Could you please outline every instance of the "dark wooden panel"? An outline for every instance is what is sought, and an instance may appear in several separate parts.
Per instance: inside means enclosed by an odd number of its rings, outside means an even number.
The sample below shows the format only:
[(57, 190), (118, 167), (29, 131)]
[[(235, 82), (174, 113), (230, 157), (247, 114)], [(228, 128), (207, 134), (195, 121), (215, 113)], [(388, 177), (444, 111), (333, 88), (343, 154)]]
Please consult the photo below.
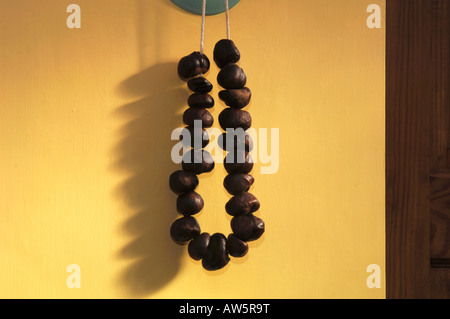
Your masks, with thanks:
[(431, 150), (430, 207), (431, 211), (430, 240), (430, 262), (431, 266), (430, 273), (431, 298), (450, 298), (450, 169), (449, 145), (450, 137), (450, 17), (450, 1), (434, 0), (432, 8), (433, 23), (431, 37), (431, 59), (433, 75), (432, 84), (433, 95), (429, 107), (431, 118), (431, 136), (430, 140)]
[(432, 21), (432, 28), (430, 37), (431, 41), (431, 64), (433, 77), (432, 78), (432, 99), (426, 107), (430, 110), (431, 116), (431, 170), (444, 171), (450, 168), (449, 161), (450, 133), (449, 129), (450, 125), (450, 65), (449, 61), (450, 57), (450, 1), (446, 0), (433, 0), (431, 9)]
[[(430, 140), (431, 150), (430, 207), (431, 211), (430, 242), (430, 250), (431, 266), (436, 267), (450, 267), (450, 173), (449, 169), (450, 113), (450, 19), (450, 1), (434, 0), (432, 4), (432, 28), (430, 37), (431, 41), (431, 60), (433, 77), (432, 82), (432, 99), (428, 106), (431, 118), (431, 136)], [(432, 282), (431, 291), (435, 289)]]
[[(430, 242), (430, 254), (432, 270), (431, 276), (436, 277), (435, 273), (441, 273), (441, 271), (435, 271), (434, 268), (450, 267), (450, 173), (449, 169), (450, 113), (450, 29), (450, 1), (433, 0), (432, 13), (433, 19), (431, 39), (431, 61), (433, 74), (432, 85), (433, 95), (429, 107), (431, 118), (431, 151), (430, 206), (431, 211)], [(441, 291), (441, 284), (435, 287), (436, 281), (432, 279), (431, 288), (433, 297), (437, 295), (436, 291)]]
[(431, 273), (431, 285), (433, 288), (431, 292), (431, 298), (441, 299), (444, 298), (450, 298), (450, 268), (432, 268)]
[(432, 1), (419, 0), (413, 1), (389, 0), (386, 4), (386, 164), (386, 279), (387, 285), (386, 292), (388, 298), (430, 298), (430, 237), (429, 190), (430, 156), (430, 113), (427, 107), (432, 99), (431, 81), (432, 77), (430, 38), (432, 22)]
[(450, 119), (450, 0), (411, 1), (391, 0), (387, 2), (387, 23), (386, 100), (386, 261), (387, 298), (450, 298)]
[[(431, 259), (439, 260), (439, 264), (443, 265), (445, 264), (450, 266), (450, 178), (442, 177), (437, 177), (435, 173), (433, 178), (432, 176), (430, 180), (431, 192), (430, 196), (431, 220), (431, 230), (430, 234), (431, 238), (431, 248), (430, 255)], [(432, 265), (437, 263), (432, 261)], [(447, 258), (448, 261), (442, 260)]]

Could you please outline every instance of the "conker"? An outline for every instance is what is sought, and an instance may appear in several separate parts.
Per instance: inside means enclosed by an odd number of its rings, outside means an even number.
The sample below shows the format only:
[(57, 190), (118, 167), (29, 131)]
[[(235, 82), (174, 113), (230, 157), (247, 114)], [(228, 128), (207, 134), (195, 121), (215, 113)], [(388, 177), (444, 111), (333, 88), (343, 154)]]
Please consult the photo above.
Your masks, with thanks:
[(226, 248), (229, 254), (230, 255), (234, 257), (242, 257), (246, 255), (249, 249), (249, 248), (248, 244), (244, 241), (243, 241), (238, 238), (233, 234), (230, 234), (227, 239)]
[(231, 221), (231, 227), (235, 236), (242, 240), (246, 242), (256, 240), (261, 237), (265, 230), (265, 226), (263, 220), (257, 217), (252, 214), (247, 214), (249, 215), (245, 215), (234, 217)]
[(200, 149), (206, 147), (208, 144), (210, 140), (209, 134), (208, 134), (207, 130), (200, 127), (196, 127), (188, 126), (190, 127), (186, 127), (182, 130), (182, 134), (180, 136), (180, 141), (181, 139), (183, 145), (185, 146), (189, 146), (196, 149)]
[(227, 251), (226, 246), (227, 238), (223, 234), (217, 233), (211, 236), (206, 252), (202, 260), (202, 264), (205, 269), (209, 271), (213, 271), (218, 270), (226, 266), (230, 260)]
[(204, 150), (191, 150), (183, 155), (182, 162), (182, 168), (183, 170), (192, 172), (198, 175), (204, 173), (211, 172), (214, 168), (215, 164), (213, 159), (211, 155), (208, 151)]
[(186, 81), (190, 78), (197, 76), (197, 75), (206, 73), (210, 67), (210, 62), (206, 55), (196, 51), (187, 56), (183, 57), (179, 62), (177, 67), (179, 77), (184, 81)]
[(254, 165), (253, 160), (248, 152), (238, 151), (230, 151), (226, 156), (224, 160), (224, 166), (226, 170), (229, 174), (237, 173), (248, 174), (252, 170)]
[(185, 216), (190, 216), (198, 213), (202, 210), (204, 206), (204, 202), (202, 198), (199, 194), (194, 191), (189, 191), (191, 192), (184, 193), (178, 196), (176, 204), (177, 208), (177, 211), (181, 214)]
[(191, 107), (197, 107), (212, 108), (214, 105), (214, 100), (212, 96), (208, 94), (195, 93), (191, 95), (190, 95), (188, 99), (188, 105)]
[(199, 183), (198, 177), (195, 173), (183, 171), (184, 170), (178, 170), (171, 174), (169, 180), (169, 185), (171, 190), (178, 195), (187, 192), (195, 190)]
[(252, 194), (247, 192), (243, 192), (234, 196), (226, 203), (225, 208), (227, 213), (232, 216), (238, 216), (247, 214), (252, 213), (256, 211), (260, 208), (260, 203), (256, 197)]
[(232, 195), (236, 195), (242, 192), (248, 191), (250, 187), (254, 182), (254, 177), (248, 174), (243, 174), (237, 173), (235, 174), (230, 174), (225, 177), (223, 184), (225, 189)]
[(245, 74), (242, 68), (235, 64), (229, 64), (222, 68), (217, 77), (218, 84), (222, 87), (226, 89), (240, 89), (244, 87), (246, 83), (247, 79)]
[(252, 121), (251, 115), (247, 111), (239, 109), (231, 108), (225, 108), (219, 115), (219, 123), (223, 130), (227, 131), (227, 128), (242, 128), (244, 131), (251, 127)]
[(188, 245), (188, 253), (192, 259), (196, 260), (200, 260), (205, 256), (207, 248), (209, 244), (210, 240), (210, 234), (205, 232), (201, 234), (197, 237), (190, 241)]
[(207, 79), (202, 76), (201, 76), (190, 79), (190, 80), (186, 82), (190, 90), (196, 93), (203, 94), (210, 92), (213, 88), (213, 86)]
[(219, 68), (222, 68), (228, 64), (238, 62), (240, 58), (240, 53), (233, 41), (228, 39), (222, 39), (216, 43), (213, 53), (213, 58)]
[(242, 130), (237, 129), (232, 132), (222, 133), (218, 138), (218, 144), (220, 148), (226, 151), (241, 150), (249, 152), (253, 149), (253, 141), (250, 135)]
[(182, 218), (175, 220), (172, 224), (170, 229), (170, 233), (172, 240), (176, 243), (180, 245), (184, 245), (189, 241), (197, 237), (200, 233), (200, 227), (197, 221), (194, 217), (182, 217)]
[(194, 121), (196, 120), (200, 120), (201, 122), (201, 126), (205, 128), (208, 128), (212, 126), (214, 122), (214, 119), (212, 115), (209, 111), (204, 108), (199, 108), (197, 107), (193, 108), (187, 108), (183, 115), (183, 122), (188, 126), (194, 126)]
[(240, 109), (248, 105), (250, 101), (251, 97), (251, 92), (249, 88), (245, 87), (241, 89), (232, 89), (224, 90), (220, 91), (218, 96), (221, 100), (225, 102), (226, 105), (231, 107), (234, 108), (238, 108)]

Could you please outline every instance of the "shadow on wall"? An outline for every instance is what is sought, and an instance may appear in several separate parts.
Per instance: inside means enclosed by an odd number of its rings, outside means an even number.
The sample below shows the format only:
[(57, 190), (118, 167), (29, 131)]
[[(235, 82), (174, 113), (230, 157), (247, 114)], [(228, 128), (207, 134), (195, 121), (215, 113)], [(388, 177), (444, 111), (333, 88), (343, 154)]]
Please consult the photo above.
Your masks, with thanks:
[(170, 158), (171, 149), (175, 142), (171, 142), (170, 136), (173, 129), (182, 125), (181, 120), (181, 113), (185, 106), (188, 93), (177, 76), (176, 63), (163, 63), (152, 66), (120, 83), (119, 90), (122, 95), (144, 97), (132, 103), (121, 106), (113, 114), (125, 121), (119, 132), (120, 139), (115, 150), (115, 168), (126, 171), (128, 177), (116, 190), (116, 195), (120, 196), (133, 213), (122, 226), (124, 231), (132, 236), (133, 240), (119, 250), (119, 258), (130, 259), (131, 263), (120, 276), (120, 285), (129, 289), (129, 293), (135, 297), (146, 296), (166, 285), (178, 272), (180, 265), (180, 258), (185, 249), (172, 242), (169, 233), (171, 223), (177, 218), (176, 205), (176, 196), (169, 189), (168, 182), (170, 174), (179, 168)]

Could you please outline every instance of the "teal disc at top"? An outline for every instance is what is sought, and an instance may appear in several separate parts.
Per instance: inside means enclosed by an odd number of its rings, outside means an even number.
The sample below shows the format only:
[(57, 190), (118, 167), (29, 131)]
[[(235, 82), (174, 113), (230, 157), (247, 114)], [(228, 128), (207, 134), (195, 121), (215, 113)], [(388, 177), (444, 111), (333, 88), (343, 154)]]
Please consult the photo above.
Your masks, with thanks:
[[(202, 15), (202, 0), (171, 0), (171, 2), (183, 9), (191, 13)], [(206, 0), (206, 15), (214, 15), (219, 14), (225, 12), (225, 0)], [(233, 8), (240, 0), (229, 0), (229, 9)]]

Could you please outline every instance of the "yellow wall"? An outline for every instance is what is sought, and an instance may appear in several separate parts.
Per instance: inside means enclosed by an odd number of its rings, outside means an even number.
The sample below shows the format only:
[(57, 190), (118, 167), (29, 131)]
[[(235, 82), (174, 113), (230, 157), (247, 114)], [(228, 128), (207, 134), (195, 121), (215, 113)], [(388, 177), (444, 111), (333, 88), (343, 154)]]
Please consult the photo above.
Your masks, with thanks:
[[(231, 12), (231, 33), (242, 54), (240, 64), (246, 72), (253, 97), (250, 110), (255, 128), (280, 128), (280, 169), (276, 175), (261, 175), (259, 163), (254, 170), (256, 181), (252, 191), (263, 203), (259, 215), (266, 221), (266, 232), (262, 239), (251, 244), (249, 254), (242, 260), (233, 260), (226, 269), (213, 273), (205, 272), (199, 263), (189, 259), (185, 247), (176, 246), (169, 238), (168, 229), (177, 215), (175, 209), (176, 196), (168, 189), (168, 177), (178, 166), (170, 162), (171, 131), (182, 124), (181, 116), (188, 96), (187, 85), (176, 77), (176, 65), (179, 59), (199, 48), (200, 17), (185, 13), (166, 0), (46, 0), (0, 0), (0, 91), (1, 101), (0, 132), (0, 298), (121, 298), (126, 297), (185, 298), (381, 298), (385, 296), (384, 265), (384, 29), (368, 29), (366, 8), (371, 3), (380, 4), (384, 13), (385, 0), (242, 0)], [(198, 217), (204, 231), (229, 233), (229, 220), (223, 208), (229, 197), (221, 185), (226, 171), (218, 164), (214, 173), (202, 178), (199, 190), (206, 202), (204, 210)], [(225, 37), (224, 14), (206, 18), (205, 52), (211, 59), (215, 41)], [(71, 3), (79, 4), (82, 11), (82, 29), (66, 28), (66, 7)], [(375, 263), (382, 268), (382, 289), (368, 289), (366, 266)], [(81, 269), (81, 289), (68, 289), (66, 266), (77, 263)], [(215, 80), (218, 70), (214, 64), (207, 76), (213, 83), (216, 100), (219, 89)], [(224, 106), (218, 102), (212, 113), (216, 118)]]

